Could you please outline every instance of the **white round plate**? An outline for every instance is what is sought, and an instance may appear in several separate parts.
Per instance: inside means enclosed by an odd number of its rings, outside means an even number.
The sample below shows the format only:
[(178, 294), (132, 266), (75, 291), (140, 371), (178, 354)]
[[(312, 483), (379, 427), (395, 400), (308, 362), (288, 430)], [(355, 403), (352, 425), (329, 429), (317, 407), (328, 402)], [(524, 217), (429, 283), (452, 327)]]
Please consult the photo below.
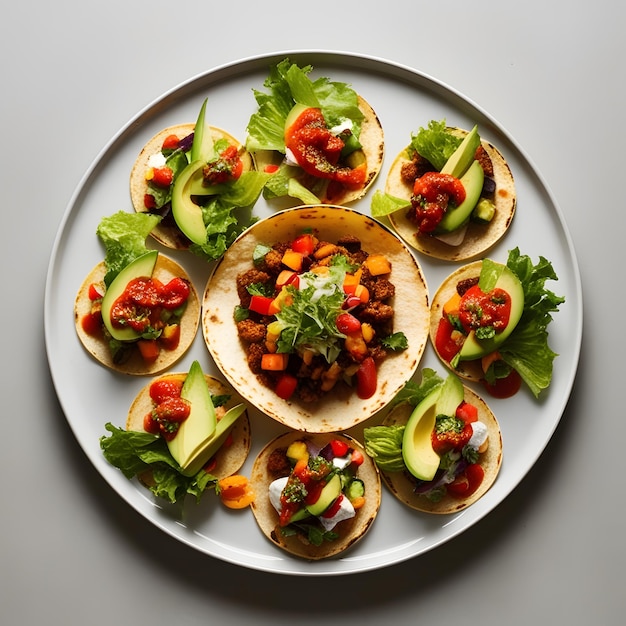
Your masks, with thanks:
[[(45, 339), (51, 373), (62, 408), (80, 446), (107, 483), (140, 514), (168, 534), (206, 554), (225, 561), (258, 570), (297, 575), (331, 575), (373, 570), (420, 555), (462, 533), (496, 507), (526, 475), (549, 441), (565, 409), (575, 377), (582, 338), (582, 296), (578, 266), (564, 218), (540, 174), (515, 141), (480, 107), (449, 87), (413, 69), (380, 59), (338, 52), (294, 51), (250, 58), (224, 65), (186, 81), (147, 106), (114, 136), (86, 171), (66, 209), (51, 255), (45, 294)], [(487, 399), (502, 425), (505, 458), (497, 482), (481, 500), (456, 516), (430, 516), (411, 511), (385, 492), (379, 516), (365, 538), (341, 557), (310, 563), (288, 556), (272, 546), (256, 527), (251, 511), (228, 511), (210, 493), (199, 505), (190, 500), (181, 508), (156, 501), (148, 492), (104, 460), (99, 444), (107, 420), (123, 426), (130, 403), (147, 379), (117, 375), (98, 365), (81, 347), (74, 328), (73, 301), (85, 274), (105, 256), (95, 231), (100, 219), (119, 210), (132, 211), (129, 193), (129, 175), (134, 161), (146, 141), (166, 126), (195, 121), (204, 97), (208, 97), (207, 119), (243, 140), (250, 115), (256, 107), (252, 89), (262, 89), (269, 67), (287, 56), (300, 65), (313, 65), (312, 77), (325, 76), (348, 83), (373, 106), (385, 130), (386, 155), (381, 174), (367, 196), (351, 207), (368, 214), (374, 189), (383, 189), (387, 166), (410, 139), (410, 134), (433, 119), (445, 118), (449, 124), (467, 129), (477, 122), (482, 136), (501, 150), (515, 175), (518, 200), (517, 214), (508, 233), (488, 255), (495, 260), (506, 261), (508, 250), (516, 246), (535, 261), (542, 255), (550, 260), (560, 280), (548, 286), (566, 298), (549, 329), (551, 346), (557, 353), (552, 386), (539, 402), (524, 389), (510, 400)], [(252, 452), (242, 472), (248, 473), (258, 450), (282, 430), (278, 423), (252, 410)], [(199, 332), (191, 349), (174, 370), (187, 371), (193, 359), (199, 359), (208, 373), (219, 375)], [(167, 252), (185, 266), (201, 293), (212, 267), (189, 254)], [(454, 265), (418, 258), (432, 294)], [(443, 369), (429, 344), (419, 367), (432, 367), (443, 374)], [(276, 210), (261, 199), (254, 212), (262, 218)]]

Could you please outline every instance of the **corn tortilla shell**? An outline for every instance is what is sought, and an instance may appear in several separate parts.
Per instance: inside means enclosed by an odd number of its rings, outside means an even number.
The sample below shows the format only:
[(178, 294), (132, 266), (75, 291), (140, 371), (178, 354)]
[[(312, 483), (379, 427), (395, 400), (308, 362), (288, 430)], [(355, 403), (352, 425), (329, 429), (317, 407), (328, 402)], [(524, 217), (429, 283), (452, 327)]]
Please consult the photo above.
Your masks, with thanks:
[[(489, 435), (489, 447), (480, 457), (480, 463), (484, 470), (484, 478), (479, 488), (470, 496), (464, 499), (455, 498), (449, 495), (444, 496), (440, 502), (432, 502), (425, 497), (414, 493), (414, 482), (403, 472), (387, 472), (380, 470), (384, 482), (394, 496), (400, 501), (411, 508), (423, 512), (437, 514), (453, 514), (466, 508), (482, 497), (493, 485), (501, 468), (503, 447), (501, 431), (497, 419), (484, 400), (464, 385), (464, 399), (478, 408), (478, 420), (484, 423), (487, 427)], [(407, 403), (403, 403), (395, 406), (388, 414), (384, 420), (384, 425), (405, 425), (415, 407)]]
[[(491, 158), (494, 170), (494, 179), (496, 184), (495, 199), (496, 211), (493, 219), (487, 224), (480, 224), (470, 221), (463, 242), (457, 246), (449, 245), (431, 236), (417, 235), (416, 225), (407, 216), (407, 209), (403, 209), (389, 215), (389, 219), (398, 234), (411, 246), (423, 254), (442, 260), (455, 262), (473, 259), (482, 255), (499, 241), (506, 233), (514, 217), (517, 202), (515, 185), (512, 173), (505, 159), (496, 147), (482, 139), (482, 145)], [(401, 171), (403, 164), (410, 161), (406, 148), (397, 155), (391, 166), (386, 180), (385, 193), (409, 201), (413, 189), (402, 180)], [(459, 134), (464, 135), (468, 132), (454, 129)]]
[(137, 349), (125, 363), (119, 364), (114, 363), (106, 339), (86, 334), (80, 320), (91, 311), (91, 302), (89, 298), (89, 288), (91, 284), (100, 285), (101, 293), (104, 292), (104, 278), (106, 271), (104, 262), (100, 263), (91, 270), (79, 289), (74, 306), (75, 327), (80, 341), (89, 354), (104, 366), (119, 373), (142, 376), (155, 375), (170, 367), (184, 355), (191, 345), (196, 335), (200, 320), (200, 299), (186, 271), (177, 262), (159, 253), (153, 275), (165, 284), (175, 277), (185, 278), (189, 281), (190, 291), (186, 309), (181, 320), (181, 332), (179, 344), (175, 350), (162, 350), (154, 363), (146, 364)]
[[(141, 151), (132, 168), (130, 178), (130, 194), (132, 204), (136, 212), (148, 212), (144, 204), (144, 197), (148, 190), (147, 182), (145, 176), (149, 166), (149, 160), (152, 155), (160, 153), (163, 142), (167, 136), (173, 134), (181, 138), (185, 137), (194, 132), (195, 124), (191, 123), (171, 126), (159, 132), (148, 141)], [(152, 237), (167, 248), (185, 250), (189, 248), (190, 242), (177, 227), (159, 223), (150, 233)], [(238, 147), (244, 166), (244, 171), (252, 169), (253, 165), (252, 159), (249, 153), (243, 150), (242, 144), (234, 137), (226, 131), (216, 127), (210, 127), (212, 138), (216, 141), (220, 139), (227, 139), (230, 144)]]
[[(247, 409), (236, 421), (231, 430), (232, 442), (229, 446), (220, 448), (215, 457), (215, 467), (211, 470), (211, 474), (221, 479), (236, 473), (243, 465), (249, 453), (251, 445), (251, 432)], [(153, 406), (149, 391), (153, 381), (141, 389), (131, 405), (126, 422), (126, 430), (130, 431), (145, 432), (143, 425), (144, 416), (152, 410)], [(230, 400), (223, 406), (227, 410), (243, 402), (239, 395), (228, 385), (213, 376), (205, 374), (205, 378), (211, 395), (231, 395)], [(162, 376), (158, 379), (174, 379), (182, 382), (186, 379), (187, 373), (171, 373)], [(149, 484), (151, 478), (148, 472), (140, 477), (141, 482)]]

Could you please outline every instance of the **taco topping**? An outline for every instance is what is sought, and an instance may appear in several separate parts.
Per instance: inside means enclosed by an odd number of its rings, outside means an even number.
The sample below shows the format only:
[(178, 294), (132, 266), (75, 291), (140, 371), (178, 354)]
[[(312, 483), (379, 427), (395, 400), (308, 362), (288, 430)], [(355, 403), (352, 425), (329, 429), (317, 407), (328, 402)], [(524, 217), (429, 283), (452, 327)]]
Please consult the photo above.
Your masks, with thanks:
[(189, 282), (185, 278), (175, 277), (165, 284), (153, 277), (138, 277), (129, 282), (123, 292), (114, 302), (111, 308), (110, 316), (113, 327), (119, 329), (131, 328), (138, 336), (136, 341), (120, 341), (112, 338), (102, 319), (102, 306), (104, 286), (92, 284), (89, 290), (91, 309), (81, 320), (82, 328), (90, 335), (96, 337), (108, 337), (115, 363), (120, 363), (129, 357), (132, 350), (138, 349), (146, 363), (153, 363), (158, 357), (161, 350), (175, 350), (178, 346), (180, 338), (180, 322), (190, 294)]
[(254, 266), (237, 277), (238, 304), (235, 313), (238, 335), (246, 346), (248, 365), (261, 381), (284, 400), (294, 396), (305, 402), (314, 402), (340, 384), (353, 385), (360, 398), (369, 398), (376, 392), (376, 365), (386, 357), (389, 351), (406, 349), (406, 336), (393, 330), (395, 286), (390, 280), (392, 266), (383, 253), (370, 254), (362, 249), (360, 240), (353, 235), (345, 236), (335, 243), (319, 240), (314, 233), (306, 232), (291, 241), (257, 246), (254, 253)]
[(320, 450), (316, 450), (304, 440), (295, 441), (287, 447), (274, 450), (268, 460), (268, 472), (275, 477), (269, 488), (270, 502), (279, 515), (279, 525), (283, 532), (293, 532), (303, 534), (312, 543), (317, 544), (324, 540), (332, 540), (335, 536), (331, 531), (342, 521), (353, 518), (357, 510), (365, 504), (365, 483), (357, 476), (358, 468), (363, 462), (363, 456), (361, 452), (351, 447), (342, 439), (333, 439)]
[(455, 375), (451, 374), (444, 380), (430, 370), (425, 370), (421, 385), (407, 386), (406, 402), (414, 407), (406, 420), (391, 420), (383, 425), (368, 428), (364, 431), (366, 451), (372, 456), (381, 470), (392, 473), (401, 472), (412, 485), (414, 494), (435, 503), (439, 502), (446, 496), (461, 499), (470, 498), (481, 486), (485, 476), (482, 460), (489, 447), (489, 431), (487, 425), (479, 420), (478, 406), (465, 400), (463, 385)]
[(330, 179), (346, 185), (360, 186), (365, 183), (367, 175), (365, 163), (354, 169), (339, 163), (345, 144), (340, 135), (335, 135), (328, 128), (321, 109), (310, 107), (303, 110), (292, 125), (285, 131), (285, 146), (288, 153), (305, 172), (313, 176)]

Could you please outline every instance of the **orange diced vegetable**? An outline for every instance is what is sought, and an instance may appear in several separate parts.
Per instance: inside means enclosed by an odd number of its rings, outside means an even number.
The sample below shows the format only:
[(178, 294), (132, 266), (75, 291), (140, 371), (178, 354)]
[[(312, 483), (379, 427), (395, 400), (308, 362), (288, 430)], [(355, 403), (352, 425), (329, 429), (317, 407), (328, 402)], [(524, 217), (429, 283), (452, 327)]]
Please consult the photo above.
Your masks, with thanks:
[(361, 303), (366, 304), (370, 298), (370, 294), (368, 289), (364, 285), (360, 284), (356, 286), (354, 292), (354, 296), (360, 299)]
[(282, 259), (282, 263), (289, 268), (295, 271), (300, 271), (302, 268), (303, 259), (303, 255), (290, 249), (285, 251)]
[(363, 507), (365, 503), (365, 497), (363, 496), (358, 496), (351, 500), (351, 503), (354, 509), (357, 510)]
[(261, 361), (261, 369), (269, 371), (282, 371), (286, 369), (288, 362), (288, 353), (267, 353), (263, 355)]
[(371, 275), (375, 276), (380, 275), (387, 274), (391, 272), (391, 264), (387, 257), (380, 253), (368, 256), (364, 263), (368, 269)]
[(445, 316), (457, 314), (459, 311), (459, 305), (461, 297), (457, 292), (444, 304), (443, 311), (443, 315)]
[(334, 244), (328, 243), (322, 245), (315, 251), (314, 256), (318, 260), (319, 260), (332, 255), (337, 252), (337, 246)]
[(180, 324), (169, 324), (164, 327), (159, 339), (160, 342), (163, 347), (169, 350), (173, 350), (178, 346), (180, 339)]
[(155, 362), (159, 355), (160, 350), (156, 339), (142, 339), (137, 341), (137, 345), (140, 351), (141, 355), (143, 359), (146, 363), (151, 363)]
[(246, 507), (254, 501), (255, 495), (247, 478), (242, 475), (232, 475), (218, 481), (219, 493), (222, 503), (229, 508), (236, 509), (241, 509)]
[(360, 283), (361, 278), (362, 274), (362, 270), (360, 269), (352, 274), (346, 274), (344, 281), (343, 288), (346, 293), (354, 293), (355, 289)]

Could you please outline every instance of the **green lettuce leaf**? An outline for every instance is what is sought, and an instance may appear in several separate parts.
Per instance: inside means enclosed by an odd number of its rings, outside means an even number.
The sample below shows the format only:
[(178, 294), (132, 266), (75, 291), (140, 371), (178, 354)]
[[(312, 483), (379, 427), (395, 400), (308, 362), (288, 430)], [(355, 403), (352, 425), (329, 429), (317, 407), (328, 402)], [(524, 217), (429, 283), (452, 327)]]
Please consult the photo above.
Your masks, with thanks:
[(448, 159), (460, 144), (462, 139), (449, 132), (446, 128), (446, 119), (439, 121), (431, 120), (428, 124), (427, 128), (420, 127), (417, 133), (412, 134), (409, 153), (413, 150), (426, 159), (438, 170), (442, 169)]
[(252, 209), (271, 175), (254, 171), (243, 172), (237, 180), (228, 185), (224, 185), (219, 194), (209, 198), (205, 205), (201, 207), (204, 221), (207, 231), (207, 239), (202, 245), (192, 244), (189, 251), (208, 261), (219, 259), (236, 238), (240, 234), (256, 221), (252, 216)]
[(264, 82), (264, 86), (269, 92), (254, 90), (254, 96), (258, 106), (257, 111), (251, 115), (247, 128), (246, 148), (250, 151), (273, 150), (285, 154), (284, 129), (287, 116), (296, 103), (321, 109), (328, 126), (332, 127), (347, 119), (352, 120), (352, 133), (357, 139), (360, 135), (363, 115), (358, 106), (358, 96), (351, 86), (341, 82), (332, 82), (324, 76), (313, 81), (308, 76), (313, 68), (309, 65), (302, 67), (292, 63), (289, 59), (285, 59), (271, 68), (268, 76)]
[(159, 216), (146, 213), (129, 213), (120, 211), (112, 215), (102, 218), (97, 228), (96, 233), (105, 247), (105, 257), (104, 261), (106, 266), (105, 283), (107, 287), (121, 270), (136, 258), (147, 252), (146, 240), (152, 230), (161, 220)]
[(129, 479), (147, 472), (151, 472), (154, 484), (148, 487), (156, 496), (175, 503), (181, 500), (189, 493), (198, 501), (207, 488), (214, 488), (217, 483), (217, 478), (201, 469), (194, 477), (184, 476), (180, 471), (180, 467), (172, 457), (165, 441), (157, 435), (141, 432), (127, 431), (108, 423), (104, 426), (111, 434), (100, 438), (100, 445), (104, 456), (110, 464), (117, 468)]
[(383, 217), (400, 210), (410, 208), (411, 204), (410, 200), (402, 199), (385, 193), (380, 190), (376, 190), (373, 195), (370, 209), (372, 217)]
[(553, 362), (557, 355), (549, 346), (547, 327), (553, 319), (552, 315), (565, 300), (545, 287), (546, 280), (558, 280), (551, 263), (542, 256), (535, 265), (529, 256), (520, 254), (519, 247), (509, 251), (507, 265), (519, 278), (524, 290), (524, 311), (517, 326), (499, 349), (502, 359), (517, 371), (536, 398), (541, 391), (549, 386), (552, 378)]
[[(367, 454), (372, 457), (377, 465), (381, 470), (391, 472), (402, 471), (406, 468), (402, 454), (402, 448), (403, 436), (405, 427), (396, 425), (388, 426), (382, 425), (364, 428), (364, 444)], [(442, 385), (445, 381), (435, 371), (429, 368), (423, 368), (420, 382), (408, 381), (400, 392), (395, 397), (393, 403), (397, 404), (405, 402), (414, 407), (418, 405), (423, 399), (437, 387)]]

